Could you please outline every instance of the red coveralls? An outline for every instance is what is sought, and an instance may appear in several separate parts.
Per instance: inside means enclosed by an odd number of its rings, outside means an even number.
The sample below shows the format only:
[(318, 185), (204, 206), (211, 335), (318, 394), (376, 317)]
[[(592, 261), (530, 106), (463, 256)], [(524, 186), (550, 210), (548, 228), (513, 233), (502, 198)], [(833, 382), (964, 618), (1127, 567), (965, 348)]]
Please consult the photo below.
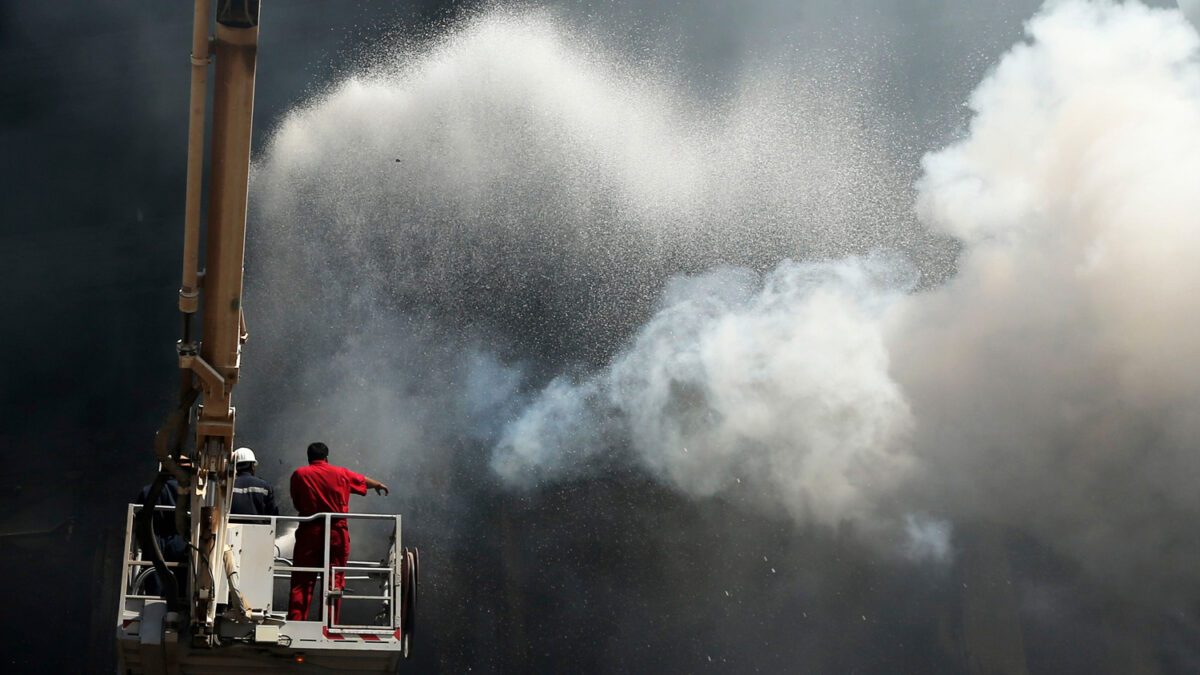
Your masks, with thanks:
[[(291, 477), (290, 490), (293, 502), (300, 516), (308, 516), (319, 513), (348, 513), (349, 494), (367, 495), (366, 477), (348, 469), (331, 465), (326, 460), (316, 460), (296, 470)], [(301, 523), (296, 533), (293, 565), (299, 567), (321, 567), (324, 563), (324, 520)], [(318, 573), (308, 572), (292, 572), (287, 620), (307, 620)], [(350, 542), (347, 520), (343, 519), (331, 519), (330, 548), (330, 565), (345, 566), (349, 558)], [(345, 586), (344, 573), (338, 571), (334, 578), (335, 588), (341, 589)], [(334, 622), (338, 622), (340, 599), (334, 605)], [(318, 608), (323, 597), (322, 589), (317, 589)], [(318, 610), (311, 620), (320, 620)]]

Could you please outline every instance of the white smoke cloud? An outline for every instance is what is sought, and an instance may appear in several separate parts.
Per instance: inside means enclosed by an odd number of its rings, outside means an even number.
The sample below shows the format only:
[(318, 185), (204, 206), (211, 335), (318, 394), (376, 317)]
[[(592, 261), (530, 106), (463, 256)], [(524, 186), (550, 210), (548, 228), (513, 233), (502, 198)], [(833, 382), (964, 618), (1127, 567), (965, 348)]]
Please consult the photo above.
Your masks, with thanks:
[(1200, 198), (1194, 179), (1200, 169), (1200, 70), (1197, 33), (1178, 13), (1139, 5), (1073, 1), (1055, 3), (1029, 23), (1029, 42), (1013, 48), (970, 99), (975, 115), (965, 140), (926, 158), (918, 205), (923, 221), (964, 241), (957, 277), (940, 289), (911, 298), (891, 340), (896, 377), (910, 398), (918, 420), (917, 447), (930, 475), (920, 484), (960, 516), (996, 520), (1034, 532), (1090, 567), (1130, 583), (1177, 575), (1187, 557), (1199, 552), (1187, 533), (1200, 508), (1192, 478), (1200, 468), (1198, 410), (1200, 395), (1193, 369), (1200, 363), (1200, 325), (1194, 320), (1191, 297), (1199, 286)]
[(745, 271), (729, 270), (676, 280), (666, 289), (660, 310), (605, 372), (574, 386), (556, 379), (508, 430), (498, 446), (493, 467), (514, 479), (531, 471), (543, 477), (576, 470), (591, 456), (605, 452), (613, 441), (631, 448), (650, 471), (689, 494), (705, 496), (728, 490), (744, 480), (765, 502), (780, 504), (797, 519), (835, 526), (846, 520), (870, 521), (880, 498), (905, 479), (912, 462), (906, 451), (912, 420), (900, 390), (888, 374), (888, 355), (883, 339), (883, 314), (901, 294), (896, 262), (851, 260), (840, 263), (785, 263), (762, 280)]

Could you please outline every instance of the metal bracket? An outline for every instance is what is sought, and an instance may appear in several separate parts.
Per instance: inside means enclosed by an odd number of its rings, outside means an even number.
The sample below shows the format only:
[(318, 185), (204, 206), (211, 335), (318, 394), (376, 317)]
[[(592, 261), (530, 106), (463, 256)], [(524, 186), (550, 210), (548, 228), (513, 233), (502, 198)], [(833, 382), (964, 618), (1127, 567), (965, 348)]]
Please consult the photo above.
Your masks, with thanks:
[(180, 353), (180, 368), (191, 370), (195, 372), (208, 391), (225, 391), (226, 382), (224, 377), (201, 357), (195, 354)]
[(196, 430), (198, 438), (215, 437), (232, 440), (234, 433), (234, 409), (230, 407), (231, 417), (227, 420), (201, 420), (196, 422)]

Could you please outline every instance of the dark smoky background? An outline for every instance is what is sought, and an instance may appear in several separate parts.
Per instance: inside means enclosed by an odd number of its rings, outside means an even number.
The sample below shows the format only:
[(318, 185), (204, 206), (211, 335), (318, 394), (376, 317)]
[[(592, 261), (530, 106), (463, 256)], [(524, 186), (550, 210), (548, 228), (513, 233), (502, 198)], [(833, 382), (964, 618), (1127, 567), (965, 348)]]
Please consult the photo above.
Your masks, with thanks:
[[(697, 499), (652, 477), (618, 434), (579, 472), (508, 483), (494, 470), (495, 448), (508, 424), (559, 375), (581, 378), (611, 362), (655, 313), (669, 278), (729, 265), (766, 275), (782, 260), (900, 250), (915, 264), (919, 287), (935, 286), (954, 274), (958, 244), (922, 228), (910, 211), (922, 156), (964, 136), (970, 112), (963, 103), (1038, 8), (1038, 2), (561, 2), (508, 10), (542, 12), (617, 73), (637, 70), (686, 103), (664, 102), (669, 115), (698, 106), (737, 110), (739, 97), (802, 86), (804, 105), (750, 109), (785, 113), (781, 147), (747, 145), (780, 161), (730, 186), (752, 196), (720, 208), (668, 211), (635, 214), (587, 169), (587, 157), (562, 165), (552, 139), (498, 131), (487, 157), (517, 157), (484, 169), (511, 178), (498, 193), (460, 193), (491, 182), (457, 174), (455, 162), (429, 162), (465, 110), (474, 121), (495, 120), (477, 107), (427, 106), (394, 136), (345, 137), (334, 116), (330, 143), (363, 142), (354, 163), (295, 172), (270, 164), (266, 147), (284, 135), (288, 111), (327, 99), (345, 77), (388, 70), (488, 11), (481, 3), (296, 2), (265, 6), (257, 85), (254, 177), (246, 280), (250, 336), (238, 404), (241, 441), (259, 453), (261, 474), (282, 491), (308, 440), (325, 439), (338, 460), (392, 484), (392, 498), (357, 498), (356, 509), (404, 514), (406, 543), (422, 549), (423, 574), (414, 670), (449, 672), (1186, 672), (1196, 669), (1198, 649), (1189, 617), (1102, 585), (1044, 539), (983, 520), (956, 523), (947, 550), (929, 558), (881, 552), (847, 525), (800, 524), (783, 509), (766, 508), (749, 485)], [(4, 214), (0, 258), (6, 276), (2, 430), (13, 468), (1, 476), (0, 566), (14, 591), (4, 605), (8, 670), (104, 671), (115, 661), (112, 620), (125, 504), (153, 474), (152, 434), (173, 403), (191, 8), (188, 3), (8, 2), (0, 6)], [(788, 151), (811, 151), (782, 189), (765, 185)], [(402, 172), (416, 173), (393, 201), (357, 198)], [(666, 154), (712, 137), (703, 115), (677, 127), (695, 130)], [(327, 169), (346, 199), (302, 181)], [(510, 94), (484, 77), (480, 107)], [(406, 223), (414, 211), (423, 223), (379, 234), (369, 223)], [(594, 239), (577, 224), (599, 220), (616, 230)], [(664, 239), (637, 224), (665, 219), (674, 234)], [(812, 192), (784, 199), (785, 189), (809, 175)], [(589, 196), (586, 209), (556, 201), (573, 190)], [(746, 77), (764, 66), (782, 75), (771, 83)], [(773, 211), (810, 215), (775, 224)]]

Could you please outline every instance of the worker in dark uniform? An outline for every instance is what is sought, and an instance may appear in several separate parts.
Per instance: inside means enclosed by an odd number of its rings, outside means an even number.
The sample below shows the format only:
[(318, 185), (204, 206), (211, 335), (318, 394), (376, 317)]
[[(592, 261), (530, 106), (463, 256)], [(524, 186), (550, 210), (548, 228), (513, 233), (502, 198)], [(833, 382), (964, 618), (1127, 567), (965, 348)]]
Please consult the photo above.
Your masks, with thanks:
[[(174, 510), (156, 510), (153, 517), (154, 534), (165, 562), (182, 564), (173, 571), (177, 581), (177, 588), (186, 589), (187, 576), (184, 564), (188, 559), (187, 543), (183, 536), (177, 531)], [(179, 499), (179, 488), (177, 480), (172, 477), (167, 480), (156, 500), (156, 505), (174, 507)], [(142, 592), (148, 595), (161, 595), (164, 590), (163, 585), (156, 572), (152, 572), (146, 577)], [(145, 485), (140, 490), (134, 502), (140, 505), (144, 505), (152, 485)], [(180, 458), (180, 464), (188, 465), (187, 458)], [(149, 559), (149, 553), (143, 552), (144, 559)]]
[[(307, 449), (309, 464), (296, 470), (291, 477), (290, 486), (291, 497), (299, 516), (304, 517), (322, 513), (348, 513), (349, 498), (351, 494), (366, 495), (368, 489), (374, 489), (378, 494), (387, 495), (389, 491), (387, 485), (345, 468), (328, 464), (329, 449), (324, 443), (316, 442), (309, 445)], [(301, 523), (296, 532), (293, 566), (298, 567), (324, 567), (325, 535), (323, 518)], [(312, 572), (292, 572), (287, 620), (307, 620), (312, 603), (317, 574)], [(335, 518), (331, 520), (329, 538), (330, 566), (345, 566), (349, 558), (350, 543), (348, 523), (345, 518)], [(334, 588), (343, 589), (345, 584), (343, 571), (334, 575)], [(339, 622), (340, 598), (333, 606), (334, 622)], [(316, 606), (320, 607), (322, 594), (318, 589)]]
[(259, 515), (279, 516), (272, 486), (266, 481), (255, 476), (254, 473), (257, 462), (253, 451), (247, 447), (241, 447), (234, 452), (233, 458), (236, 468), (236, 475), (230, 514)]

